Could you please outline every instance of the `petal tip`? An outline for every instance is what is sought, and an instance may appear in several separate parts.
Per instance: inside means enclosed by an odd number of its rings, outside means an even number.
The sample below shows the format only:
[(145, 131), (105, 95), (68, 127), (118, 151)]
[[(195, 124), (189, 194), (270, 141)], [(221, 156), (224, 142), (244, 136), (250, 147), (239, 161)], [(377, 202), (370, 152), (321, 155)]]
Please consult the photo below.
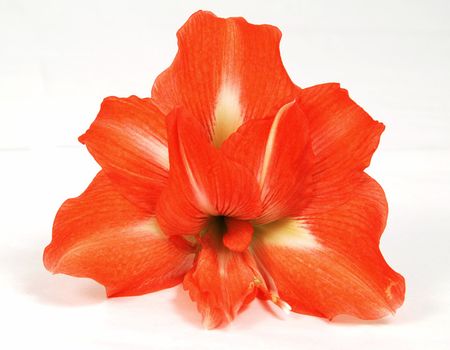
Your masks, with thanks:
[(78, 137), (78, 141), (82, 144), (85, 145), (87, 142), (87, 135), (88, 131), (86, 131), (86, 132)]
[(44, 248), (43, 258), (42, 256), (44, 266), (47, 270), (53, 274), (56, 274), (55, 268), (57, 264), (55, 260), (51, 258), (51, 243)]

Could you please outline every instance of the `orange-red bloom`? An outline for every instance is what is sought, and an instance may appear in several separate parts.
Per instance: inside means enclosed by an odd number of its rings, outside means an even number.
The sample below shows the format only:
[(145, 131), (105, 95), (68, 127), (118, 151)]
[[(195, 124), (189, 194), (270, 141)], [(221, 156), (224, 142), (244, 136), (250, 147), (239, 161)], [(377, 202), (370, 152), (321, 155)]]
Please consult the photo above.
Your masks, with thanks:
[(206, 326), (211, 328), (232, 320), (242, 308), (256, 297), (271, 301), (286, 310), (329, 318), (339, 314), (349, 314), (364, 319), (375, 319), (394, 312), (404, 302), (404, 278), (387, 265), (378, 248), (387, 217), (387, 203), (382, 189), (365, 171), (385, 126), (375, 121), (348, 96), (347, 91), (332, 83), (301, 89), (292, 83), (284, 68), (279, 55), (280, 30), (272, 26), (248, 24), (243, 18), (219, 18), (208, 12), (197, 12), (178, 32), (179, 51), (172, 65), (156, 79), (151, 98), (106, 98), (97, 117), (87, 132), (80, 139), (102, 168), (82, 196), (65, 201), (54, 221), (52, 242), (44, 252), (44, 265), (52, 272), (92, 278), (105, 286), (108, 296), (138, 295), (170, 287), (182, 282), (202, 314)]

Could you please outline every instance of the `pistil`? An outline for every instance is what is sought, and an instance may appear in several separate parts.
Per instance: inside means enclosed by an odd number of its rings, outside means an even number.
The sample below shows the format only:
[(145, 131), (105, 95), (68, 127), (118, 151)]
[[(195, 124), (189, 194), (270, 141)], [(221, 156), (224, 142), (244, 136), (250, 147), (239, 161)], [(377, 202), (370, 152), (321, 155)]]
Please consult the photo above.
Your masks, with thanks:
[(254, 231), (252, 224), (247, 221), (240, 220), (228, 217), (225, 217), (224, 221), (226, 228), (223, 237), (223, 244), (229, 249), (238, 252), (242, 252), (246, 250), (249, 246), (252, 240)]

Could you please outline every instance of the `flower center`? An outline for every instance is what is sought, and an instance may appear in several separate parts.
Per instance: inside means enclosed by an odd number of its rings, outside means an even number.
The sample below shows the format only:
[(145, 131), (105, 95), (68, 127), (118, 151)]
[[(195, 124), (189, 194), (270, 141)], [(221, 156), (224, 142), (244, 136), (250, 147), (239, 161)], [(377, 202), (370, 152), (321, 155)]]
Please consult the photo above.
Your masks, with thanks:
[(241, 252), (247, 249), (251, 242), (253, 237), (254, 229), (250, 222), (233, 218), (232, 217), (216, 216), (212, 221), (212, 226), (214, 227), (214, 231), (218, 233), (222, 239), (223, 244), (229, 249), (237, 252)]

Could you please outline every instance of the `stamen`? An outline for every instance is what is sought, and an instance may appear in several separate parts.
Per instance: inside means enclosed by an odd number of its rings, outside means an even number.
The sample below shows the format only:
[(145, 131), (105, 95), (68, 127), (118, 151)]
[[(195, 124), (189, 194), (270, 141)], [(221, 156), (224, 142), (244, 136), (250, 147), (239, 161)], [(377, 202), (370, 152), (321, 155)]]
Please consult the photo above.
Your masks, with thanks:
[(254, 253), (253, 249), (249, 249), (254, 258), (257, 265), (260, 273), (267, 287), (268, 291), (268, 300), (272, 301), (276, 305), (288, 315), (292, 309), (292, 308), (289, 304), (280, 298), (276, 285), (273, 278), (264, 266), (258, 256)]
[(284, 301), (277, 295), (272, 294), (271, 297), (271, 301), (287, 314), (290, 314), (290, 312), (292, 309), (292, 308), (288, 303)]

